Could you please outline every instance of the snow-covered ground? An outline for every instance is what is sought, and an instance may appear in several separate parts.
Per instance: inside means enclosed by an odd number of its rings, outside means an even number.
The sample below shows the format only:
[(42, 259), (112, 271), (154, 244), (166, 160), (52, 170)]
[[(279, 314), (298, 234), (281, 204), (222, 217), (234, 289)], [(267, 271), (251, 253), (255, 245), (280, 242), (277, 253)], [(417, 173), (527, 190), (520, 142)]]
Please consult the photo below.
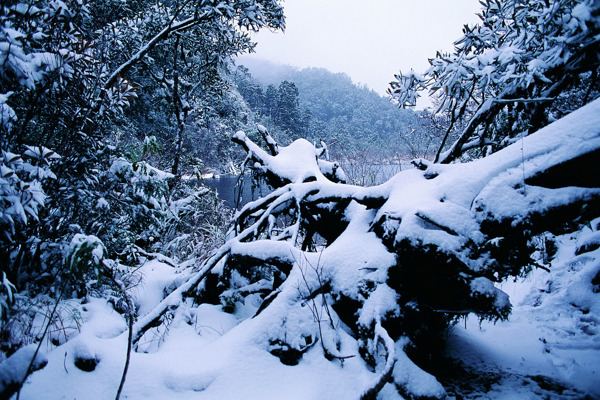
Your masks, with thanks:
[[(160, 325), (147, 331), (135, 345), (122, 397), (129, 399), (356, 399), (389, 376), (408, 393), (442, 398), (441, 385), (409, 361), (404, 351), (405, 337), (394, 342), (376, 317), (399, 312), (397, 296), (386, 283), (388, 270), (396, 261), (371, 228), (374, 221), (398, 222), (395, 239), (415, 238), (458, 254), (470, 240), (480, 243), (487, 239), (477, 228), (475, 214), (487, 211), (495, 216), (520, 218), (536, 210), (541, 213), (558, 206), (591, 199), (599, 189), (568, 186), (553, 189), (531, 185), (520, 191), (528, 177), (583, 155), (588, 155), (600, 148), (600, 101), (596, 101), (509, 147), (486, 158), (468, 164), (428, 166), (428, 171), (408, 170), (379, 187), (363, 189), (327, 181), (315, 159), (316, 148), (302, 140), (270, 157), (240, 132), (235, 138), (268, 166), (291, 182), (254, 205), (255, 222), (239, 222), (248, 208), (239, 212), (237, 223), (240, 232), (216, 253), (253, 257), (258, 260), (289, 260), (288, 276), (273, 292), (272, 302), (256, 316), (261, 301), (257, 289), (264, 289), (266, 279), (260, 276), (251, 282), (232, 269), (223, 301), (234, 313), (225, 313), (220, 305), (194, 304), (193, 299), (181, 300), (182, 292), (192, 288), (203, 274), (184, 267), (176, 268), (154, 260), (143, 264), (128, 281), (138, 312), (135, 334), (166, 309)], [(600, 236), (598, 219), (571, 235), (537, 237), (548, 252), (533, 254), (541, 266), (519, 282), (505, 283), (501, 289), (512, 297), (513, 313), (509, 321), (495, 324), (481, 323), (473, 316), (458, 324), (448, 337), (448, 358), (433, 364), (433, 373), (446, 388), (449, 398), (528, 399), (600, 399)], [(113, 399), (121, 378), (127, 346), (127, 327), (119, 306), (90, 296), (83, 305), (76, 300), (65, 302), (42, 350), (47, 354), (48, 364), (29, 378), (21, 393), (20, 399)], [(335, 194), (359, 200), (381, 198), (388, 199), (379, 209), (369, 209), (353, 201), (343, 213), (349, 222), (342, 233), (320, 253), (299, 250), (287, 241), (261, 239), (256, 233), (269, 212), (290, 202), (304, 200), (312, 192), (325, 197)], [(354, 300), (365, 275), (374, 286), (357, 313), (359, 327), (373, 326), (375, 338), (367, 343), (377, 365), (374, 373), (360, 357), (355, 333), (335, 315), (321, 318), (327, 310), (327, 297), (315, 289), (323, 285), (320, 274), (326, 274), (337, 291)], [(505, 294), (475, 274), (470, 285), (474, 294), (501, 299), (502, 308), (508, 310)], [(377, 396), (382, 400), (400, 399), (400, 395), (390, 383)], [(4, 369), (28, 358), (18, 354), (0, 365), (0, 379), (9, 375)], [(479, 259), (464, 258), (473, 272), (480, 268)], [(297, 352), (299, 362), (281, 362), (293, 351)], [(225, 268), (223, 264), (206, 264), (202, 268)], [(321, 296), (324, 306), (316, 306), (315, 296)], [(379, 351), (379, 343), (385, 344), (385, 359)], [(336, 170), (325, 164), (330, 174)], [(309, 265), (315, 274), (308, 275)]]
[(465, 389), (476, 398), (482, 388), (481, 381), (485, 381), (490, 386), (487, 394), (480, 398), (499, 399), (531, 399), (546, 398), (563, 399), (600, 398), (600, 282), (590, 286), (590, 282), (600, 271), (600, 249), (576, 255), (576, 250), (584, 245), (597, 240), (599, 234), (587, 228), (574, 234), (563, 235), (556, 238), (558, 246), (557, 254), (548, 271), (537, 269), (526, 277), (515, 282), (506, 282), (501, 288), (511, 296), (513, 311), (509, 321), (495, 324), (485, 321), (480, 324), (477, 318), (473, 316), (456, 325), (449, 339), (448, 355), (461, 361), (473, 372), (480, 372), (479, 381), (473, 378), (473, 387)]
[[(448, 338), (448, 363), (453, 367), (441, 380), (447, 387), (449, 398), (496, 399), (598, 399), (600, 395), (600, 288), (589, 284), (600, 270), (600, 249), (575, 255), (576, 250), (597, 241), (598, 233), (586, 228), (578, 233), (556, 237), (558, 251), (548, 270), (536, 269), (524, 279), (505, 283), (502, 289), (510, 295), (514, 307), (510, 321), (497, 323), (479, 322), (475, 315), (457, 324)], [(220, 306), (186, 304), (170, 313), (167, 324), (147, 332), (133, 355), (122, 398), (133, 399), (347, 399), (358, 398), (362, 390), (374, 377), (358, 356), (341, 362), (324, 360), (318, 345), (306, 352), (298, 365), (287, 366), (264, 349), (264, 327), (249, 318), (260, 304), (258, 299), (237, 306), (234, 314), (224, 313)], [(85, 304), (72, 304), (71, 319), (65, 318), (65, 327), (79, 323), (81, 327), (67, 335), (72, 339), (48, 352), (48, 365), (29, 378), (21, 393), (21, 399), (105, 399), (114, 397), (119, 383), (125, 359), (126, 341), (126, 322), (106, 300), (92, 298)], [(150, 310), (161, 300), (162, 294), (181, 275), (168, 265), (151, 260), (138, 272), (142, 280), (132, 291), (140, 311)], [(98, 361), (93, 371), (85, 372), (75, 365), (76, 358), (94, 359)], [(342, 334), (342, 350), (348, 354), (358, 354), (354, 340)], [(398, 399), (400, 395), (386, 386), (378, 399)]]

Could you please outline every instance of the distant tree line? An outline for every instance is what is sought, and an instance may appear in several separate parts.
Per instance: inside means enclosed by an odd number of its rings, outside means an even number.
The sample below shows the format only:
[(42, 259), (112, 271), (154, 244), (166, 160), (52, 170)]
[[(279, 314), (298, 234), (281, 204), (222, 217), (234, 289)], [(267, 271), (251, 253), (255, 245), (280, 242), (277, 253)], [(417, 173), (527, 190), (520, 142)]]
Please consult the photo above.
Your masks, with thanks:
[(243, 65), (238, 66), (232, 76), (237, 89), (255, 115), (255, 119), (271, 129), (273, 135), (282, 143), (288, 143), (302, 136), (312, 142), (326, 142), (334, 158), (359, 158), (373, 162), (385, 162), (393, 160), (410, 160), (414, 158), (432, 158), (441, 139), (438, 128), (446, 123), (444, 117), (434, 117), (430, 111), (398, 110), (390, 100), (365, 87), (355, 85), (347, 75), (332, 73), (324, 69), (310, 68), (299, 70), (289, 67), (265, 64), (264, 68), (279, 69), (280, 73), (274, 72), (279, 83), (266, 79), (254, 78), (250, 69)]

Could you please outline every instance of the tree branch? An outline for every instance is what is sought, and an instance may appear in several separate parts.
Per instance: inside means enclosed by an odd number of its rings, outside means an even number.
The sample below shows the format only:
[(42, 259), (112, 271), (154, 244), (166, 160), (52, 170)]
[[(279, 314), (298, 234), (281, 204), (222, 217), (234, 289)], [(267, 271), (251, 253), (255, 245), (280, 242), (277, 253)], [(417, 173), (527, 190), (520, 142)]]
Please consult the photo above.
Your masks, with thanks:
[(375, 400), (378, 394), (391, 376), (396, 362), (395, 346), (393, 341), (387, 332), (382, 326), (380, 321), (377, 321), (375, 328), (376, 337), (381, 338), (388, 353), (387, 356), (386, 365), (384, 370), (376, 381), (361, 395), (360, 400)]
[(160, 42), (168, 37), (172, 33), (190, 28), (200, 23), (201, 19), (200, 18), (192, 17), (173, 25), (172, 23), (166, 27), (154, 37), (135, 54), (117, 68), (106, 81), (104, 85), (104, 90), (106, 90), (116, 83), (117, 78), (126, 72), (138, 62)]
[(105, 260), (101, 260), (101, 264), (106, 272), (106, 276), (119, 288), (125, 298), (127, 305), (127, 315), (126, 315), (128, 323), (128, 338), (126, 355), (126, 359), (121, 379), (115, 398), (115, 400), (119, 400), (125, 383), (129, 365), (130, 362), (133, 339), (133, 323), (135, 306), (131, 298), (127, 293), (123, 283), (115, 278), (112, 268), (107, 264)]

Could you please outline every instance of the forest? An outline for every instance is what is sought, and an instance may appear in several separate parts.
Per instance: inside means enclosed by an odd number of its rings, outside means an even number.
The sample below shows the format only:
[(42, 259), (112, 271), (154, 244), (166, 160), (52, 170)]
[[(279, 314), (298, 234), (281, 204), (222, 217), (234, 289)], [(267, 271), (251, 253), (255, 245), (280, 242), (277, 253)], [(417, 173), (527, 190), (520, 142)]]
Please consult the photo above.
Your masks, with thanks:
[(264, 125), (280, 144), (288, 144), (301, 137), (315, 143), (326, 142), (330, 158), (338, 161), (353, 184), (370, 185), (382, 183), (416, 158), (432, 158), (442, 139), (438, 127), (442, 125), (445, 117), (436, 115), (429, 110), (418, 110), (399, 108), (386, 97), (381, 96), (366, 87), (354, 85), (349, 76), (342, 73), (335, 74), (321, 68), (309, 68), (301, 69), (242, 57), (237, 60), (239, 64), (233, 75), (235, 86), (250, 108), (255, 124)]
[[(452, 52), (432, 54), (427, 71), (391, 73), (387, 98), (352, 82), (348, 76), (322, 69), (256, 65), (238, 57), (255, 49), (252, 33), (264, 29), (285, 31), (285, 2), (278, 0), (62, 0), (7, 0), (0, 5), (0, 399), (228, 399), (251, 398), (326, 399), (600, 399), (600, 82), (600, 2), (593, 0), (482, 0), (478, 24), (466, 25)], [(201, 181), (209, 173), (234, 173), (270, 190), (234, 211)], [(410, 168), (380, 176), (372, 169), (411, 162)], [(427, 93), (434, 108), (414, 111), (418, 96)]]

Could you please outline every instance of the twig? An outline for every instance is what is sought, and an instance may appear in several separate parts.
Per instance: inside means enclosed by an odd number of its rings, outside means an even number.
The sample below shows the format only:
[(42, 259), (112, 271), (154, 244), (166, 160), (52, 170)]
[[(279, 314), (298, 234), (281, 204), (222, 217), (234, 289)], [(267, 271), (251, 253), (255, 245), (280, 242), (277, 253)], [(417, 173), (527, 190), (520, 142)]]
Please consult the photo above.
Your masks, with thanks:
[(101, 260), (101, 264), (107, 272), (107, 276), (121, 291), (127, 303), (128, 309), (127, 313), (128, 327), (128, 341), (125, 365), (115, 400), (119, 400), (125, 383), (131, 356), (133, 328), (133, 319), (134, 305), (131, 297), (127, 294), (126, 289), (123, 283), (115, 278), (111, 267), (107, 264), (105, 260)]
[(16, 400), (19, 400), (20, 398), (21, 389), (28, 376), (33, 372), (32, 368), (35, 362), (35, 360), (38, 354), (44, 338), (52, 322), (53, 317), (57, 309), (64, 292), (65, 287), (68, 282), (68, 279), (63, 286), (62, 290), (60, 292), (59, 296), (56, 301), (53, 309), (48, 318), (48, 322), (37, 346), (33, 356), (28, 366), (26, 373), (21, 382), (19, 382)]
[[(318, 278), (319, 288), (312, 292), (304, 270), (300, 264), (295, 259), (294, 255), (292, 253), (292, 257), (298, 265), (302, 278), (308, 290), (308, 294), (305, 298), (305, 300), (310, 300), (312, 305), (309, 308), (318, 326), (321, 345), (324, 353), (325, 358), (329, 360), (338, 359), (343, 362), (346, 359), (355, 357), (355, 355), (344, 356), (332, 354), (326, 347), (323, 339), (323, 335), (321, 323), (321, 315), (315, 299), (320, 293), (322, 300), (322, 304), (328, 316), (331, 328), (334, 330), (336, 329), (332, 317), (330, 313), (328, 304), (325, 297), (325, 286), (328, 286), (328, 282), (323, 283), (318, 268), (313, 267), (305, 256), (305, 261), (311, 266)], [(299, 287), (298, 288), (300, 295), (304, 297)], [(320, 261), (320, 255), (319, 257), (319, 263)]]
[(138, 253), (145, 257), (158, 259), (157, 260), (159, 261), (169, 265), (172, 267), (176, 268), (177, 264), (172, 260), (170, 258), (159, 253), (151, 253), (144, 250), (140, 247), (137, 245), (133, 244), (132, 247), (133, 250)]

